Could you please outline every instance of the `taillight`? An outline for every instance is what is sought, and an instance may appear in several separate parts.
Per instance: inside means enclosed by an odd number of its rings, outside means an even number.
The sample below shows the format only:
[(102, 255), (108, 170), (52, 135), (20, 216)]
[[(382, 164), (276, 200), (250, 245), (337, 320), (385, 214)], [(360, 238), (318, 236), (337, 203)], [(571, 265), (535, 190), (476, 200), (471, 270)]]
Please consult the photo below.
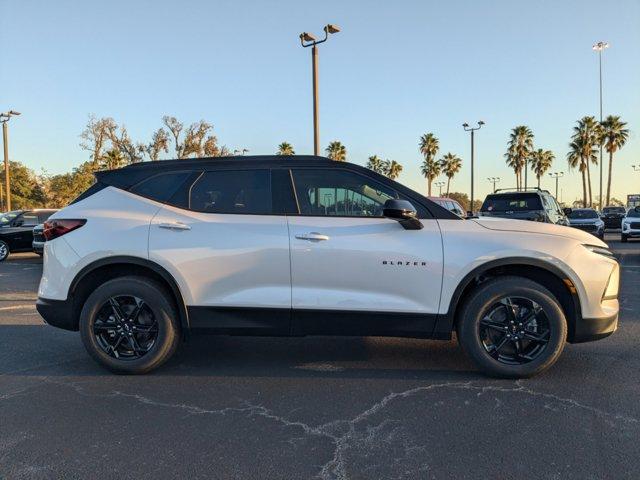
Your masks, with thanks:
[(82, 226), (86, 223), (86, 219), (57, 219), (53, 220), (49, 220), (44, 223), (43, 235), (46, 241), (50, 241), (68, 233)]

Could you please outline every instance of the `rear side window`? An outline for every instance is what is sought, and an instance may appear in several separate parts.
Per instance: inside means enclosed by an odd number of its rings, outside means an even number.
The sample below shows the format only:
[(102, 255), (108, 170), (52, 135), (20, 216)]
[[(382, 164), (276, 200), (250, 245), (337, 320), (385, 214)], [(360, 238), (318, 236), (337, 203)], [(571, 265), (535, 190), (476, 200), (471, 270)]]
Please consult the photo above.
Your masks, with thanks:
[(37, 214), (33, 212), (25, 212), (21, 218), (22, 222), (22, 226), (27, 227), (31, 226), (35, 226), (39, 223)]
[(207, 171), (191, 186), (189, 209), (196, 211), (210, 213), (245, 214), (272, 214), (270, 179), (270, 170), (223, 171)]
[(168, 172), (155, 175), (139, 183), (131, 188), (130, 191), (136, 194), (165, 204), (174, 194), (178, 189), (191, 174), (191, 171), (180, 171), (178, 172)]

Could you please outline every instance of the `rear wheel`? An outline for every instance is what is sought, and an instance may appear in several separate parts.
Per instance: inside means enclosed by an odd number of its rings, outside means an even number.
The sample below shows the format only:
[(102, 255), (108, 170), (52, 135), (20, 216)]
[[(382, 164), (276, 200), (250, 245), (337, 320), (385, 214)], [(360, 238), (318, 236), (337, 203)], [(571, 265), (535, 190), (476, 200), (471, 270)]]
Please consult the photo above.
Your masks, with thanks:
[(485, 282), (472, 292), (462, 308), (458, 322), (458, 339), (463, 349), (483, 372), (491, 376), (507, 378), (523, 378), (535, 375), (549, 368), (558, 358), (563, 350), (567, 334), (567, 323), (563, 312), (554, 296), (541, 285), (526, 278), (510, 276), (498, 278)]
[(95, 290), (87, 299), (83, 307), (80, 318), (80, 329), (82, 340), (89, 354), (100, 364), (116, 373), (135, 374), (146, 373), (158, 367), (171, 357), (177, 348), (179, 337), (179, 329), (176, 309), (170, 296), (164, 287), (156, 281), (143, 277), (128, 276), (109, 280)]
[(0, 262), (5, 260), (9, 255), (10, 252), (8, 244), (4, 241), (0, 239)]

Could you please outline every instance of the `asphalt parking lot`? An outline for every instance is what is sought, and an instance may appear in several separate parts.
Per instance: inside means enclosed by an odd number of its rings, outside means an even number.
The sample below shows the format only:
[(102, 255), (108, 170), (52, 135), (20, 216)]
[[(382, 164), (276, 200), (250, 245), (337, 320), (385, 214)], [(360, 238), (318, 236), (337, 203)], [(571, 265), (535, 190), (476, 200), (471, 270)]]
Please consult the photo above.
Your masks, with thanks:
[(42, 263), (35, 254), (14, 255), (0, 265), (0, 479), (101, 478), (339, 479), (488, 478), (594, 478), (640, 478), (640, 242), (621, 244), (617, 234), (607, 238), (622, 262), (621, 318), (618, 333), (600, 342), (567, 346), (561, 359), (549, 372), (528, 381), (488, 380), (477, 373), (454, 342), (374, 338), (270, 338), (202, 337), (190, 340), (168, 364), (153, 374), (140, 377), (114, 376), (98, 367), (85, 352), (78, 334), (45, 326), (33, 306)]

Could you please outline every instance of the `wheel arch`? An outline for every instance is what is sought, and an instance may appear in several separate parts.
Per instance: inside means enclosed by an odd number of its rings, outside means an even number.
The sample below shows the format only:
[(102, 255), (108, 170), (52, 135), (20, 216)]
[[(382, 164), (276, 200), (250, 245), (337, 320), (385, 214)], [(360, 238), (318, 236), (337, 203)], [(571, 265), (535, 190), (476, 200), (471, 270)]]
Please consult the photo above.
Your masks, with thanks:
[(152, 261), (143, 258), (132, 256), (114, 256), (95, 261), (82, 268), (74, 278), (70, 285), (69, 292), (72, 302), (72, 309), (76, 330), (80, 314), (84, 301), (97, 286), (107, 280), (127, 275), (137, 275), (152, 278), (164, 285), (172, 295), (178, 311), (182, 333), (185, 337), (189, 330), (189, 323), (188, 312), (181, 292), (176, 282), (170, 273), (160, 265)]
[(467, 294), (476, 287), (488, 279), (506, 275), (524, 277), (541, 284), (553, 294), (560, 304), (567, 320), (568, 332), (568, 341), (572, 341), (575, 334), (575, 325), (582, 317), (581, 305), (577, 287), (569, 276), (565, 272), (555, 265), (535, 258), (525, 257), (510, 257), (490, 261), (479, 265), (466, 275), (456, 288), (450, 300), (447, 313), (443, 314), (436, 328), (437, 334), (441, 336), (449, 335), (456, 325), (460, 308)]

